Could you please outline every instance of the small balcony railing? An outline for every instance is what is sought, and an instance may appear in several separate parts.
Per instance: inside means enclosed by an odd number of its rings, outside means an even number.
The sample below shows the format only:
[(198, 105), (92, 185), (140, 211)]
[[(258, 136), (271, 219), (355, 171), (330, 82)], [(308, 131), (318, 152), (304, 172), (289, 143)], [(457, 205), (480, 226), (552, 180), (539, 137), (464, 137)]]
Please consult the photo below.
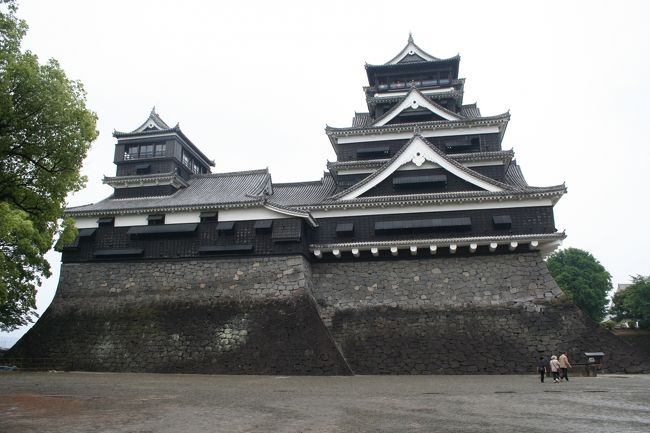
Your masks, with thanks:
[(397, 82), (389, 84), (381, 84), (377, 85), (376, 90), (381, 91), (394, 90), (405, 89), (413, 87), (419, 88), (420, 87), (427, 87), (447, 85), (451, 84), (452, 80), (448, 79), (435, 79), (433, 80), (410, 81), (408, 82)]
[(447, 86), (456, 86), (463, 80), (457, 79), (437, 79), (435, 80), (418, 80), (402, 82), (398, 82), (389, 84), (381, 84), (374, 86), (364, 86), (364, 92), (391, 92), (408, 90), (412, 87), (421, 88), (425, 88)]

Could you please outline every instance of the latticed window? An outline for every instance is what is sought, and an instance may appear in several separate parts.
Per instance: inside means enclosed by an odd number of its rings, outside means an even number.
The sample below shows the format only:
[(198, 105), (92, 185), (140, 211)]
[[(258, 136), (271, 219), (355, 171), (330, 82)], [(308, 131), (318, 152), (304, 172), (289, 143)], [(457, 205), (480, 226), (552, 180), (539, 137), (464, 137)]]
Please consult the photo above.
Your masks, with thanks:
[(154, 156), (157, 156), (155, 157), (164, 156), (166, 153), (166, 144), (157, 144), (155, 145)]
[(182, 158), (182, 162), (186, 167), (191, 168), (191, 158), (184, 152), (183, 151)]
[(124, 159), (126, 160), (137, 159), (138, 157), (138, 152), (139, 148), (136, 144), (136, 146), (132, 146), (128, 147), (127, 148), (124, 154)]
[(124, 159), (127, 160), (156, 157), (161, 157), (166, 155), (166, 144), (156, 144), (138, 145), (128, 146), (125, 150), (124, 155)]
[(143, 145), (141, 146), (140, 147), (140, 158), (149, 158), (153, 156), (154, 152), (154, 145)]

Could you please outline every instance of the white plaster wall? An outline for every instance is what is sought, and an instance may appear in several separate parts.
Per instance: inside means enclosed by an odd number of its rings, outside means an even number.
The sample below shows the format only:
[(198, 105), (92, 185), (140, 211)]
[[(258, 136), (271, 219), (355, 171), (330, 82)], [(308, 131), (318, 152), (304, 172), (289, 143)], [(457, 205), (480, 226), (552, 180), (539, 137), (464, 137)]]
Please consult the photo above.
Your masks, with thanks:
[(75, 218), (75, 224), (78, 229), (89, 228), (94, 228), (98, 227), (98, 223), (97, 222), (98, 218), (96, 217), (77, 217), (79, 218)]
[(147, 219), (148, 215), (121, 215), (115, 217), (114, 226), (116, 227), (135, 226), (139, 226), (148, 225), (148, 221)]
[(200, 212), (175, 212), (173, 213), (167, 213), (165, 216), (165, 224), (171, 224), (194, 223), (200, 223)]

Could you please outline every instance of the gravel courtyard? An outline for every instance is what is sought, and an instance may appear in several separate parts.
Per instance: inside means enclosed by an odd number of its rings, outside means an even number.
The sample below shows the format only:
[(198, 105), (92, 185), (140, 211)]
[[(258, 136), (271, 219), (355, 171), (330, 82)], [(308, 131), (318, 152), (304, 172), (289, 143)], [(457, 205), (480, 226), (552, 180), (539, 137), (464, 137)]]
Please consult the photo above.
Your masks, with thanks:
[(604, 375), (596, 378), (576, 377), (569, 382), (555, 384), (550, 380), (541, 385), (536, 375), (518, 376), (378, 376), (322, 377), (179, 375), (63, 372), (39, 373), (0, 373), (0, 432), (271, 432), (559, 432), (650, 432), (650, 375)]

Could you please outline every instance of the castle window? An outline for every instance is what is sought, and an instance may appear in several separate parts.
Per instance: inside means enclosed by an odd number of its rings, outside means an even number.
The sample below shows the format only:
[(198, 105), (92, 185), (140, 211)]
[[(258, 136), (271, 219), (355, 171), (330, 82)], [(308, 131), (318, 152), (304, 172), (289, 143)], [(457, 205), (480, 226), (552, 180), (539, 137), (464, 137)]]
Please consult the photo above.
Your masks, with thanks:
[(140, 175), (149, 173), (150, 171), (150, 167), (151, 165), (147, 163), (143, 163), (145, 164), (136, 164), (135, 168), (136, 170), (136, 174)]
[(257, 233), (269, 233), (271, 230), (273, 225), (273, 221), (271, 220), (260, 220), (256, 221), (254, 226), (256, 234)]
[(154, 152), (154, 145), (142, 145), (140, 148), (140, 158), (149, 158), (153, 156)]
[(157, 144), (155, 145), (154, 156), (158, 157), (163, 156), (166, 154), (166, 144)]
[(367, 148), (357, 150), (357, 158), (362, 159), (371, 159), (384, 158), (390, 156), (390, 149), (387, 147), (373, 147)]
[(97, 222), (99, 227), (112, 227), (114, 224), (114, 217), (100, 217), (102, 218), (98, 218)]
[(164, 224), (165, 216), (164, 214), (159, 214), (155, 215), (150, 215), (147, 217), (148, 225), (162, 225)]
[(191, 159), (187, 154), (185, 151), (183, 151), (182, 156), (182, 164), (189, 168), (191, 167)]
[(454, 153), (475, 152), (480, 150), (480, 137), (474, 137), (470, 139), (466, 138), (462, 139), (456, 139), (445, 143), (445, 147), (447, 152)]
[(95, 235), (97, 229), (95, 228), (86, 228), (84, 229), (79, 229), (78, 232), (78, 237), (81, 238), (89, 238)]
[(124, 156), (124, 160), (130, 160), (142, 158), (147, 158), (165, 156), (166, 152), (166, 144), (161, 144), (133, 145), (125, 148)]
[(302, 221), (298, 219), (289, 219), (285, 220), (276, 220), (273, 225), (271, 237), (274, 243), (295, 242), (300, 242), (302, 234)]
[(217, 222), (218, 220), (218, 213), (215, 211), (207, 211), (205, 212), (201, 212), (200, 215), (200, 221), (203, 222)]
[(354, 224), (352, 223), (341, 223), (336, 225), (336, 235), (340, 237), (348, 237), (353, 236), (354, 232)]
[(510, 229), (512, 224), (511, 217), (508, 215), (500, 215), (496, 216), (493, 216), (493, 227), (496, 229)]
[(219, 235), (224, 234), (225, 234), (229, 235), (234, 234), (235, 228), (235, 222), (233, 221), (227, 221), (225, 222), (219, 222), (216, 229)]
[(137, 159), (138, 157), (139, 146), (135, 145), (137, 146), (128, 146), (124, 154), (124, 159), (126, 160)]

